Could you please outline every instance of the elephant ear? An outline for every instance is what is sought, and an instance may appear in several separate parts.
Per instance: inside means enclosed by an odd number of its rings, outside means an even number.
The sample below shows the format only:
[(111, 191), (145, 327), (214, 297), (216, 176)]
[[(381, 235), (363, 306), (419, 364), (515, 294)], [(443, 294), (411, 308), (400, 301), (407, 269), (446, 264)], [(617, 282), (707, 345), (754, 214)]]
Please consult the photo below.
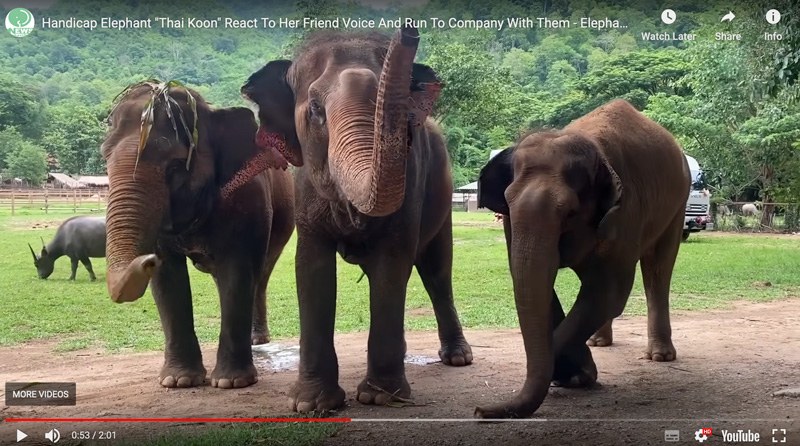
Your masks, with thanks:
[(598, 197), (598, 217), (599, 221), (597, 228), (599, 237), (608, 241), (614, 241), (618, 235), (617, 230), (622, 217), (620, 210), (623, 189), (621, 181), (618, 175), (604, 155), (598, 151), (599, 160), (597, 170), (595, 185), (599, 192)]
[(425, 64), (414, 63), (412, 69), (411, 92), (410, 97), (409, 118), (412, 125), (417, 126), (423, 125), (428, 117), (432, 115), (435, 103), (438, 98), (443, 85), (437, 73), (431, 68)]
[(217, 187), (221, 188), (223, 195), (226, 196), (258, 175), (268, 169), (287, 169), (287, 160), (274, 148), (263, 148), (257, 145), (253, 138), (258, 128), (253, 112), (249, 109), (242, 107), (230, 107), (211, 111), (209, 121), (211, 144), (214, 154), (215, 176)]
[(505, 197), (505, 191), (514, 179), (513, 165), (512, 163), (514, 147), (510, 147), (503, 150), (490, 160), (480, 173), (478, 183), (478, 207), (483, 208), (487, 208), (497, 213), (504, 215), (509, 215), (509, 206)]
[(295, 97), (287, 78), (288, 71), (292, 64), (290, 60), (275, 60), (268, 63), (259, 70), (251, 75), (241, 89), (241, 94), (247, 99), (258, 105), (258, 115), (261, 122), (256, 135), (256, 140), (259, 145), (272, 147), (279, 151), (293, 166), (303, 166), (303, 158), (294, 120), (295, 102)]

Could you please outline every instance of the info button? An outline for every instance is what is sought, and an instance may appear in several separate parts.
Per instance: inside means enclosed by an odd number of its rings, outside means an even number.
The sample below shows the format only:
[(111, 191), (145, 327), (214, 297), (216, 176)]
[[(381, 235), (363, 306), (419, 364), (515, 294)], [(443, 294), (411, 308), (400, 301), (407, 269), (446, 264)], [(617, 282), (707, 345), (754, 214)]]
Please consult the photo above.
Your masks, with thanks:
[(26, 383), (6, 382), (5, 389), (5, 402), (7, 406), (72, 406), (76, 405), (76, 383), (54, 382), (32, 382)]

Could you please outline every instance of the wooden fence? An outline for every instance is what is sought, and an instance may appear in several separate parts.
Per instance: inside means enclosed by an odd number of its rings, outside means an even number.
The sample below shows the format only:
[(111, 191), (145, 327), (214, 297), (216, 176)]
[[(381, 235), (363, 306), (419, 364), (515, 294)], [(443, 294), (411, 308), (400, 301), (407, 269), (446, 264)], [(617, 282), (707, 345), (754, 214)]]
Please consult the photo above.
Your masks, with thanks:
[(12, 216), (23, 211), (33, 211), (46, 213), (53, 212), (90, 212), (105, 213), (108, 195), (108, 188), (85, 188), (82, 189), (0, 189), (0, 212), (9, 210)]

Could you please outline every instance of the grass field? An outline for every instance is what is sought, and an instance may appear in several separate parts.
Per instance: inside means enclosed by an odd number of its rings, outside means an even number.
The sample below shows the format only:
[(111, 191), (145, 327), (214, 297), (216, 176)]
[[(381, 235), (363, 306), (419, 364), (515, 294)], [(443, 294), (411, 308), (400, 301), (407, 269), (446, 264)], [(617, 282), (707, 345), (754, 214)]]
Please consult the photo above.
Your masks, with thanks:
[[(80, 265), (76, 282), (69, 282), (69, 260), (65, 257), (56, 262), (55, 273), (47, 280), (39, 280), (26, 245), (29, 241), (38, 250), (40, 235), (47, 241), (52, 237), (59, 221), (74, 214), (0, 217), (0, 293), (4, 298), (4, 311), (0, 313), (0, 345), (10, 345), (34, 339), (52, 338), (58, 341), (57, 350), (68, 351), (91, 347), (117, 352), (162, 349), (163, 338), (155, 305), (149, 292), (136, 303), (116, 304), (109, 300), (105, 286), (104, 259), (92, 260), (99, 281), (90, 283), (86, 270)], [(706, 236), (694, 235), (682, 246), (673, 279), (671, 308), (681, 310), (692, 310), (724, 307), (734, 300), (764, 300), (800, 294), (800, 277), (795, 273), (800, 267), (800, 237)], [(491, 214), (456, 212), (454, 216), (454, 288), (456, 304), (465, 328), (496, 328), (518, 326), (501, 226), (493, 223)], [(297, 337), (299, 328), (294, 275), (294, 238), (287, 247), (273, 275), (268, 289), (269, 323), (273, 338)], [(340, 261), (336, 330), (342, 332), (368, 330), (368, 281), (356, 282), (361, 273), (357, 267)], [(190, 267), (194, 297), (196, 331), (201, 342), (216, 342), (220, 323), (218, 298), (212, 278)], [(407, 329), (436, 329), (430, 302), (418, 275), (413, 273), (408, 288), (407, 309), (411, 310), (406, 319)], [(565, 307), (571, 306), (580, 284), (571, 270), (561, 270), (557, 282), (557, 291)], [(647, 308), (639, 275), (625, 313), (644, 314)], [(47, 225), (46, 229), (30, 229)]]
[[(69, 259), (60, 259), (50, 280), (39, 280), (26, 244), (31, 243), (38, 251), (40, 235), (47, 241), (53, 236), (60, 221), (72, 216), (72, 211), (45, 215), (31, 212), (12, 217), (0, 214), (0, 292), (3, 297), (4, 311), (0, 313), (0, 345), (10, 345), (37, 339), (56, 340), (56, 351), (71, 351), (92, 347), (116, 353), (163, 349), (163, 337), (156, 309), (150, 293), (135, 303), (117, 304), (110, 301), (105, 288), (105, 259), (92, 259), (99, 281), (91, 283), (83, 266), (79, 266), (76, 282), (69, 282)], [(735, 300), (766, 300), (800, 294), (800, 238), (736, 235), (723, 236), (698, 234), (682, 245), (673, 280), (671, 309), (698, 310), (725, 307)], [(494, 223), (492, 214), (455, 212), (454, 217), (454, 288), (457, 306), (464, 328), (505, 328), (518, 326), (501, 225)], [(174, 433), (138, 444), (158, 445), (181, 444), (197, 446), (247, 444), (319, 444), (339, 428), (333, 423), (287, 423), (265, 424), (236, 423), (191, 434)], [(297, 337), (299, 324), (294, 279), (294, 242), (292, 238), (274, 273), (268, 289), (270, 329), (274, 338)], [(366, 280), (356, 284), (360, 274), (359, 268), (340, 261), (336, 329), (341, 332), (368, 330), (368, 285)], [(216, 342), (220, 323), (218, 298), (212, 279), (190, 267), (194, 294), (195, 324), (200, 342)], [(408, 287), (406, 327), (410, 329), (435, 329), (435, 321), (429, 300), (418, 276), (414, 272)], [(566, 309), (571, 305), (580, 284), (571, 270), (561, 270), (555, 287)], [(625, 313), (640, 315), (647, 311), (639, 274)]]

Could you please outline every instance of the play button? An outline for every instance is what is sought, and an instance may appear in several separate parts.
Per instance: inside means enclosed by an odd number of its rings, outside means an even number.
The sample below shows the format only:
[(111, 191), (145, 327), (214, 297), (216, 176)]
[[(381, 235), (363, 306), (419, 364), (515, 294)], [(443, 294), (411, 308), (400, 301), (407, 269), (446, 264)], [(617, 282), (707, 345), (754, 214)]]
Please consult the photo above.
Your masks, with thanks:
[(18, 429), (17, 432), (17, 442), (19, 442), (28, 436), (27, 435), (27, 434)]

